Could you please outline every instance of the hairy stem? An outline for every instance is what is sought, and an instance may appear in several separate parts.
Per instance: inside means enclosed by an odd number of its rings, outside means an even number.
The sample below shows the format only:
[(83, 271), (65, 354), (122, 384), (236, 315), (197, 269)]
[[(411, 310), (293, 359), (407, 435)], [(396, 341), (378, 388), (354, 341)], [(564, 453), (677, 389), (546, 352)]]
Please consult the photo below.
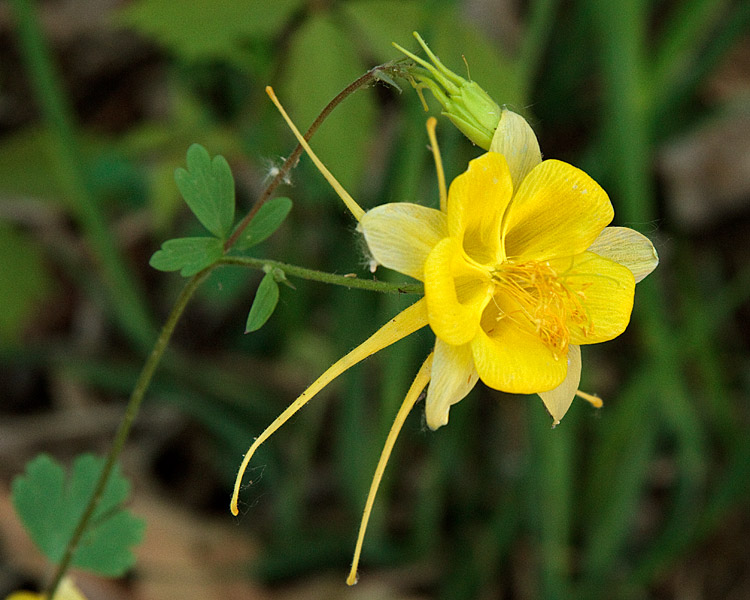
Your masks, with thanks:
[[(337, 106), (347, 97), (357, 90), (378, 80), (379, 73), (384, 72), (392, 75), (401, 72), (402, 68), (394, 63), (387, 63), (371, 69), (349, 85), (330, 101), (313, 122), (303, 137), (307, 142), (333, 110)], [(285, 179), (289, 172), (297, 163), (303, 151), (302, 145), (298, 144), (290, 155), (284, 162), (273, 179), (248, 214), (244, 217), (230, 237), (226, 242), (224, 247), (225, 251), (229, 250), (236, 242), (262, 205), (268, 200), (281, 182)]]

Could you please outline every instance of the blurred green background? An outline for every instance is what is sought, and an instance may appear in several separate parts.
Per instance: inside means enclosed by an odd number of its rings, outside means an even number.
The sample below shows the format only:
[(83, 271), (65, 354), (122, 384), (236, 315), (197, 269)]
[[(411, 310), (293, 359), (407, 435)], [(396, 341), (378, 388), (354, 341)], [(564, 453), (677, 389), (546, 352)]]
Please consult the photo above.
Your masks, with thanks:
[[(750, 266), (750, 3), (745, 1), (473, 0), (276, 0), (131, 0), (13, 0), (0, 6), (0, 469), (4, 507), (9, 480), (41, 449), (66, 460), (85, 449), (106, 452), (122, 408), (159, 328), (183, 284), (180, 276), (150, 270), (148, 259), (166, 238), (200, 233), (174, 186), (173, 173), (193, 141), (229, 159), (237, 182), (238, 214), (245, 214), (295, 142), (262, 90), (270, 83), (300, 128), (306, 128), (330, 99), (370, 67), (398, 57), (391, 40), (415, 50), (411, 32), (417, 29), (448, 66), (480, 83), (497, 101), (525, 114), (537, 131), (543, 154), (581, 166), (610, 192), (618, 224), (635, 228), (653, 239), (663, 262), (637, 289), (634, 319), (627, 333), (612, 342), (584, 349), (584, 389), (604, 397), (601, 411), (578, 400), (555, 430), (539, 399), (503, 395), (480, 386), (452, 411), (450, 424), (434, 434), (425, 428), (421, 403), (407, 421), (387, 471), (365, 543), (360, 585), (347, 592), (344, 581), (372, 472), (396, 410), (434, 337), (423, 330), (350, 371), (271, 439), (253, 462), (239, 520), (228, 515), (229, 486), (248, 443), (325, 368), (413, 300), (296, 281), (282, 292), (279, 308), (263, 330), (244, 336), (245, 319), (261, 274), (240, 268), (221, 268), (201, 289), (178, 327), (171, 351), (160, 368), (124, 458), (124, 469), (135, 481), (136, 504), (164, 546), (185, 547), (179, 530), (219, 528), (228, 558), (165, 566), (145, 547), (134, 575), (101, 595), (89, 581), (88, 598), (430, 598), (447, 599), (750, 598), (750, 404)], [(320, 156), (364, 208), (401, 200), (436, 206), (437, 189), (424, 126), (426, 115), (407, 81), (401, 94), (383, 84), (357, 92), (338, 108), (312, 141)], [(296, 203), (287, 223), (255, 254), (318, 269), (367, 276), (367, 262), (353, 222), (306, 157), (281, 193)], [(45, 569), (12, 543), (19, 534), (6, 527), (0, 540), (0, 596), (23, 581), (40, 582)], [(442, 119), (438, 131), (449, 181), (481, 152)], [(183, 515), (170, 529), (167, 514)]]

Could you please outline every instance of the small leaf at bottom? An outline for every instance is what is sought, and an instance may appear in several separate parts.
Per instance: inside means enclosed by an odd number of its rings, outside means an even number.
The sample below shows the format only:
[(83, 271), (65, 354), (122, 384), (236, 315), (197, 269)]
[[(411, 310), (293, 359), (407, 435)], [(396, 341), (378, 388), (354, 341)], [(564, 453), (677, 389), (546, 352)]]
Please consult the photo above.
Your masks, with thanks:
[[(77, 457), (68, 477), (62, 466), (44, 453), (28, 463), (25, 474), (15, 478), (12, 485), (12, 499), (15, 510), (33, 541), (51, 562), (58, 563), (62, 558), (66, 548), (93, 493), (105, 460), (88, 454)], [(130, 485), (116, 467), (111, 475), (95, 512), (73, 558), (72, 565), (106, 576), (121, 576), (136, 562), (131, 548), (142, 540), (145, 523), (121, 507), (130, 492)]]

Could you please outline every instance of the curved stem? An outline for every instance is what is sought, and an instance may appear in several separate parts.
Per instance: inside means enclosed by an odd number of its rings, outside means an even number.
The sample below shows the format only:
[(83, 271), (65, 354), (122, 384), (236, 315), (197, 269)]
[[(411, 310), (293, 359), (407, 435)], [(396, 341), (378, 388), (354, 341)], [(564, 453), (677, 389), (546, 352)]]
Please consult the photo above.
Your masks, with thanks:
[(53, 579), (46, 593), (46, 597), (52, 599), (63, 577), (71, 563), (77, 546), (86, 530), (100, 500), (115, 464), (122, 450), (143, 399), (175, 328), (191, 297), (213, 269), (213, 265), (192, 277), (183, 289), (167, 319), (151, 352), (141, 371), (128, 403), (125, 414), (122, 420), (93, 494), (66, 548), (64, 556), (58, 566)]
[(366, 279), (359, 279), (355, 276), (339, 275), (310, 269), (273, 260), (249, 257), (225, 257), (214, 263), (218, 265), (224, 265), (243, 266), (262, 270), (277, 269), (283, 271), (285, 275), (349, 288), (360, 289), (384, 293), (424, 294), (423, 283), (395, 283)]
[[(329, 103), (321, 112), (304, 135), (305, 141), (309, 141), (322, 123), (327, 118), (334, 108), (347, 97), (360, 88), (380, 80), (379, 73), (385, 71), (393, 74), (401, 72), (402, 68), (394, 63), (387, 63), (371, 69), (349, 85), (335, 97)], [(224, 246), (225, 251), (229, 250), (236, 242), (264, 203), (269, 200), (274, 191), (286, 177), (291, 169), (296, 165), (303, 151), (302, 145), (298, 144), (280, 168), (275, 176), (254, 206), (238, 225)]]

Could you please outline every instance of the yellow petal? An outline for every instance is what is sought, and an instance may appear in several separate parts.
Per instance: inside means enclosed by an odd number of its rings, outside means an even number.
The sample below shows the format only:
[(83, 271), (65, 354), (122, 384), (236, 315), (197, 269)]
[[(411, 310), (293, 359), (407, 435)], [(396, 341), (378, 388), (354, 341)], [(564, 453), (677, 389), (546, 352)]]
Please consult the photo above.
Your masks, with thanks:
[(447, 236), (447, 227), (445, 214), (437, 210), (410, 203), (391, 203), (378, 206), (365, 213), (360, 222), (359, 227), (363, 234), (374, 259), (385, 267), (413, 277), (419, 280), (423, 280), (424, 263), (429, 253), (438, 242)]
[(627, 267), (633, 274), (637, 284), (655, 269), (659, 262), (658, 255), (651, 241), (643, 235), (633, 229), (622, 227), (606, 227), (589, 248), (588, 251), (595, 253)]
[(448, 423), (449, 410), (452, 405), (460, 401), (473, 389), (478, 379), (478, 374), (475, 368), (470, 344), (455, 346), (447, 344), (438, 338), (436, 342), (431, 381), (427, 394), (425, 408), (427, 424), (433, 431)]
[(454, 346), (464, 344), (472, 339), (479, 325), (482, 311), (489, 299), (489, 274), (466, 260), (456, 238), (445, 238), (437, 244), (428, 257), (424, 265), (425, 298), (427, 303), (429, 323), (437, 337)]
[(498, 126), (494, 134), (490, 147), (490, 151), (504, 155), (507, 161), (513, 184), (514, 189), (518, 189), (520, 184), (529, 172), (541, 162), (541, 153), (536, 135), (526, 120), (522, 116), (503, 108)]
[(594, 241), (603, 229), (613, 218), (613, 210), (607, 195), (601, 187), (584, 172), (564, 162), (548, 159), (536, 167), (526, 176), (515, 196), (504, 225), (505, 251), (508, 257), (520, 260), (543, 260), (560, 256), (571, 256), (585, 251)]
[(427, 324), (426, 302), (422, 298), (389, 321), (364, 342), (335, 363), (327, 370), (269, 425), (252, 443), (242, 462), (237, 475), (230, 505), (231, 512), (236, 516), (238, 512), (238, 496), (244, 473), (253, 455), (259, 446), (333, 380), (354, 365), (373, 354), (409, 335)]
[[(576, 256), (548, 261), (550, 265), (557, 273), (559, 282), (568, 290), (569, 295), (564, 299), (568, 307), (568, 319), (567, 324), (570, 335), (570, 342), (574, 344), (586, 344), (597, 343), (609, 340), (621, 334), (628, 325), (632, 311), (635, 283), (633, 275), (629, 269), (615, 262), (590, 252), (586, 252)], [(580, 318), (576, 318), (577, 311)]]
[(503, 258), (499, 254), (501, 250), (499, 230), (502, 217), (510, 201), (513, 191), (511, 176), (505, 158), (501, 155), (494, 153), (487, 153), (469, 163), (469, 169), (452, 181), (448, 196), (448, 227), (450, 235), (458, 239), (469, 256), (480, 264), (494, 264)]
[(576, 394), (580, 383), (581, 371), (581, 358), (580, 347), (576, 345), (570, 345), (567, 358), (567, 375), (561, 384), (552, 390), (538, 393), (554, 421), (553, 425), (559, 424), (561, 420), (568, 410)]
[(506, 319), (501, 319), (489, 336), (481, 327), (471, 343), (475, 366), (481, 380), (491, 388), (511, 393), (529, 394), (551, 390), (559, 385), (564, 379), (567, 371), (567, 362), (564, 357), (556, 359), (551, 349), (534, 333), (522, 329)]

